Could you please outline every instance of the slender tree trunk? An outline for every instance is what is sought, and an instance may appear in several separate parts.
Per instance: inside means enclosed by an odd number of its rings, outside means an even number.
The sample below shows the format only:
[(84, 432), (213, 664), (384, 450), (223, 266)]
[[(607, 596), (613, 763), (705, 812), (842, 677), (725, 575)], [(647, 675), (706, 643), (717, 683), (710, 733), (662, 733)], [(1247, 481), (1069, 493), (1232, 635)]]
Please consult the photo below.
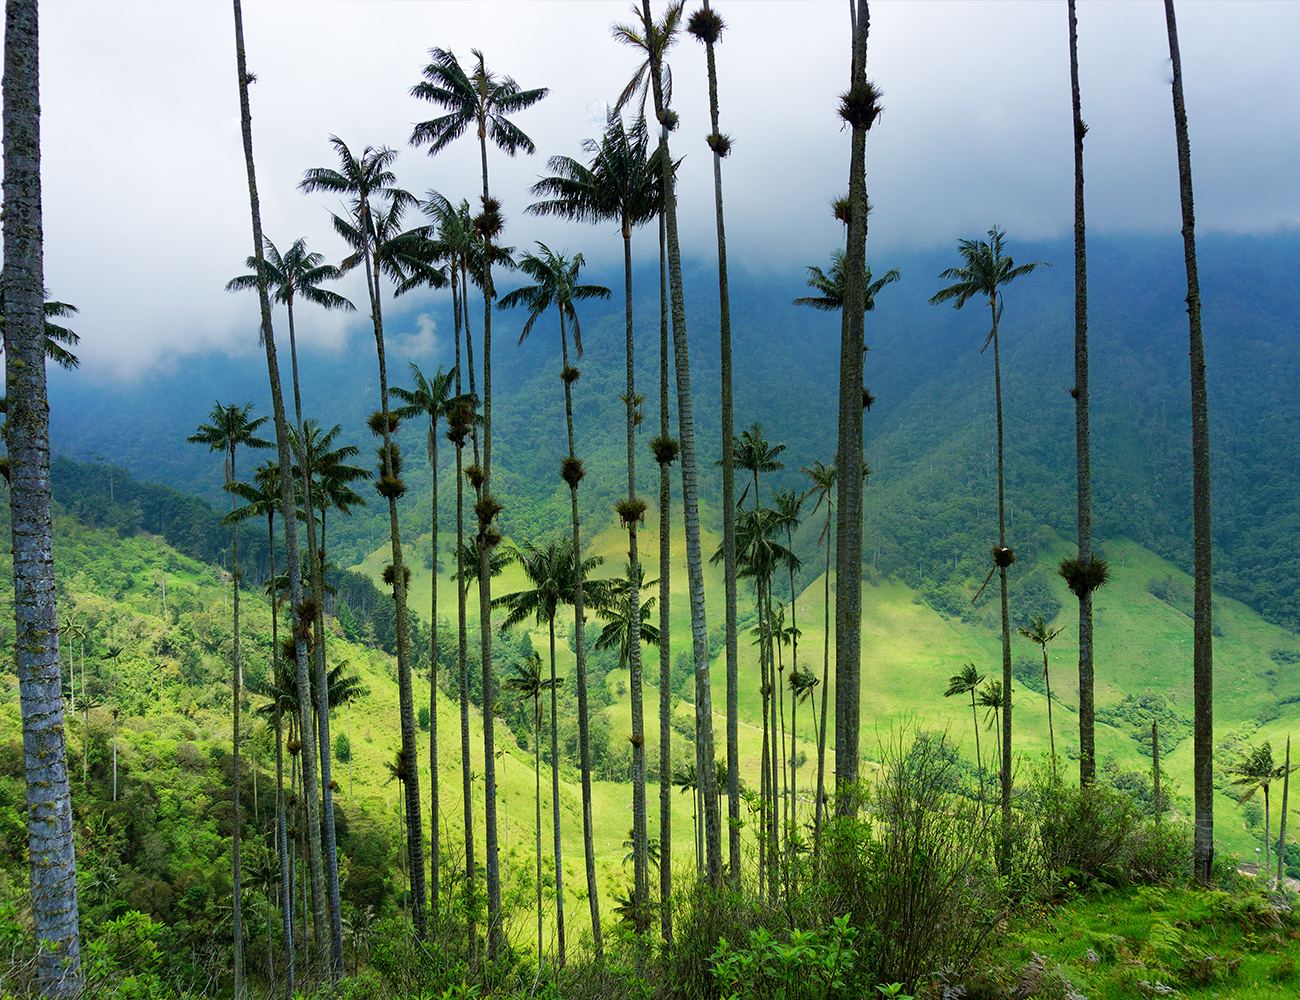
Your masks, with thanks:
[[(417, 938), (424, 941), (427, 936), (427, 918), (419, 787), (418, 749), (416, 744), (414, 699), (410, 665), (410, 645), (406, 582), (397, 503), (402, 490), (397, 487), (399, 480), (393, 462), (392, 427), (390, 423), (385, 349), (380, 292), (380, 271), (378, 261), (372, 258), (369, 262), (373, 268), (372, 313), (377, 352), (381, 399), (382, 428), (382, 476), (390, 482), (385, 492), (389, 510), (397, 643), (400, 727), (402, 746), (410, 779), (403, 783), (407, 837), (407, 868), (409, 872), (413, 921)], [(322, 706), (322, 735), (328, 737), (328, 706)], [(331, 861), (331, 887), (337, 882), (337, 861)], [(327, 814), (333, 815), (329, 787), (325, 790)], [(336, 970), (342, 972), (341, 947), (335, 954)]]
[[(460, 719), (462, 787), (465, 858), (465, 900), (469, 957), (469, 965), (474, 966), (477, 949), (476, 922), (476, 879), (469, 714), (467, 602), (467, 585), (464, 561), (464, 487), (463, 450), (463, 436), (456, 444), (457, 528), (456, 556), (457, 562), (458, 628), (458, 691)], [(459, 343), (457, 339), (457, 396), (461, 395)], [(466, 327), (466, 340), (468, 352), (468, 327)], [(474, 371), (470, 360), (469, 371)]]
[(1050, 677), (1046, 644), (1042, 647), (1044, 662), (1044, 678), (1047, 701), (1047, 710), (1049, 726), (1049, 734), (1050, 750), (1052, 758), (1053, 775), (1056, 771), (1056, 758), (1054, 740), (1054, 729), (1052, 719), (1052, 699), (1050, 685)]
[(323, 824), (327, 901), (331, 943), (331, 979), (336, 982), (343, 976), (342, 930), (339, 891), (337, 845), (334, 820), (329, 719), (327, 666), (325, 653), (323, 557), (323, 546), (316, 545), (313, 479), (316, 455), (311, 454), (304, 433), (296, 354), (296, 337), (293, 313), (293, 299), (290, 293), (287, 303), (293, 389), (297, 432), (301, 456), (301, 470), (312, 593), (315, 599), (315, 611), (312, 616), (313, 642), (312, 654), (315, 662), (315, 700), (317, 705), (318, 745), (320, 756), (320, 779), (323, 796)]
[[(246, 994), (243, 947), (242, 896), (242, 872), (240, 852), (241, 837), (240, 780), (240, 741), (242, 664), (240, 658), (238, 526), (236, 522), (232, 525), (233, 655), (232, 688), (233, 701), (232, 724), (232, 836), (231, 847), (232, 869), (232, 903), (233, 965), (234, 991), (236, 1000), (241, 1000)], [(229, 448), (230, 475), (226, 485), (235, 481), (234, 445)], [(235, 500), (232, 494), (232, 513), (235, 507)]]
[[(599, 907), (599, 894), (596, 876), (591, 795), (591, 772), (585, 638), (584, 589), (577, 494), (579, 478), (575, 477), (569, 482), (571, 499), (572, 543), (574, 558), (574, 595), (578, 713), (583, 810), (583, 832), (588, 894), (595, 946), (598, 958), (603, 952)], [(569, 378), (562, 376), (564, 387), (566, 422), (570, 463), (576, 463), (571, 386)], [(560, 320), (563, 371), (566, 375), (570, 372), (564, 316), (561, 311)]]
[(978, 712), (976, 704), (975, 689), (973, 686), (970, 690), (972, 701), (972, 711), (977, 757), (977, 770), (979, 774), (980, 786), (980, 799), (981, 815), (983, 815), (985, 800), (984, 775), (980, 753)]
[[(728, 834), (728, 851), (731, 879), (738, 886), (742, 869), (739, 805), (739, 712), (736, 518), (734, 471), (734, 422), (732, 380), (732, 359), (728, 278), (721, 167), (721, 146), (712, 149), (719, 270), (721, 385), (722, 485), (726, 655)], [(717, 78), (714, 40), (706, 39), (706, 54), (709, 88), (711, 126), (714, 144), (720, 142)], [(709, 11), (709, 0), (704, 0), (704, 10)]]
[(538, 969), (540, 975), (544, 967), (543, 912), (543, 890), (541, 852), (541, 810), (540, 787), (540, 725), (541, 721), (540, 690), (534, 692), (534, 735), (535, 771), (535, 824), (537, 920)]
[[(688, 574), (696, 692), (697, 766), (704, 802), (704, 818), (708, 877), (711, 885), (720, 886), (722, 869), (713, 731), (708, 644), (698, 506), (696, 456), (685, 309), (676, 214), (676, 201), (667, 127), (663, 123), (665, 110), (660, 61), (651, 59), (651, 73), (656, 112), (661, 124), (659, 145), (666, 204), (666, 224), (678, 405)], [(653, 23), (648, 0), (642, 0), (643, 18), (648, 28)]]
[(1173, 0), (1164, 0), (1172, 70), (1172, 88), (1178, 155), (1187, 289), (1186, 303), (1189, 317), (1194, 537), (1194, 793), (1195, 802), (1194, 867), (1197, 878), (1208, 885), (1213, 861), (1213, 691), (1211, 495), (1208, 413), (1201, 320), (1201, 307), (1195, 243), (1195, 229), (1189, 141)]
[[(629, 615), (628, 646), (629, 678), (631, 693), (634, 885), (636, 899), (638, 931), (647, 925), (645, 919), (649, 909), (648, 868), (648, 831), (645, 781), (646, 771), (640, 600), (640, 573), (637, 518), (629, 517), (627, 524), (629, 540)], [(625, 287), (626, 364), (626, 445), (629, 503), (636, 500), (634, 430), (635, 408), (634, 337), (632, 295), (631, 222), (625, 218), (623, 226)]]
[(5, 364), (12, 539), (16, 662), (19, 677), (27, 792), (27, 819), (33, 936), (39, 944), (37, 964), (41, 995), (77, 998), (82, 992), (75, 862), (64, 726), (52, 542), (52, 521), (49, 479), (49, 424), (44, 361), (44, 314), (42, 208), (40, 180), (39, 59), (37, 3), (10, 0), (7, 4), (3, 85)]
[(1158, 723), (1153, 720), (1152, 725), (1152, 732), (1153, 786), (1153, 810), (1157, 818), (1163, 814), (1163, 807), (1161, 790), (1160, 753)]
[(1283, 772), (1283, 787), (1279, 830), (1277, 883), (1281, 883), (1285, 873), (1285, 862), (1286, 846), (1285, 842), (1290, 770), (1290, 737), (1288, 735), (1285, 762)]
[[(660, 641), (659, 651), (660, 805), (660, 901), (661, 935), (666, 944), (673, 942), (672, 909), (671, 726), (670, 578), (671, 568), (671, 510), (669, 462), (659, 462), (659, 619)], [(666, 268), (666, 213), (661, 209), (659, 221), (660, 251), (659, 269), (660, 287), (660, 439), (666, 441), (670, 435), (668, 382), (667, 378), (669, 349)]]
[(828, 509), (826, 527), (823, 533), (827, 547), (824, 583), (824, 653), (822, 687), (821, 719), (818, 734), (818, 756), (814, 832), (814, 857), (819, 868), (821, 853), (821, 837), (826, 798), (824, 781), (828, 715), (830, 650), (831, 643), (830, 620), (831, 595), (830, 590), (832, 535), (832, 499), (828, 489), (826, 496)]
[[(488, 899), (488, 952), (490, 960), (497, 960), (503, 941), (498, 846), (494, 730), (490, 699), (492, 672), (491, 584), (490, 553), (499, 538), (491, 524), (495, 513), (491, 490), (492, 452), (491, 309), (494, 292), (491, 278), (492, 244), (491, 233), (485, 233), (483, 260), (484, 323), (483, 332), (483, 478), (479, 504), (475, 506), (479, 521), (479, 609), (481, 640), (481, 658), (484, 698), (485, 808), (485, 868)], [(488, 211), (490, 203), (486, 147), (486, 124), (480, 119), (479, 127), (482, 167), (484, 212)], [(601, 951), (597, 933), (597, 952)]]
[(756, 598), (760, 636), (760, 683), (763, 723), (761, 759), (760, 820), (761, 833), (760, 850), (760, 900), (763, 895), (762, 887), (765, 883), (772, 900), (776, 899), (776, 889), (771, 877), (775, 842), (772, 832), (775, 794), (774, 789), (774, 771), (770, 749), (771, 711), (770, 625), (767, 618), (762, 579), (756, 581)]
[[(1002, 713), (1005, 724), (1002, 728), (1001, 805), (1003, 832), (1000, 842), (1000, 864), (1004, 871), (1009, 859), (1009, 835), (1011, 819), (1012, 781), (1011, 769), (1012, 753), (1012, 682), (1007, 567), (998, 562), (1001, 605), (1001, 631), (1003, 670), (1003, 700)], [(995, 295), (990, 301), (993, 321), (992, 340), (994, 354), (997, 443), (999, 534), (999, 550), (1006, 550), (1005, 488), (1004, 471), (1004, 441), (999, 347), (997, 302)]]
[(430, 795), (431, 819), (429, 906), (436, 927), (440, 927), (440, 791), (438, 727), (439, 624), (438, 619), (438, 479), (437, 421), (432, 420), (429, 434), (429, 449), (432, 481), (431, 500), (431, 546), (432, 554), (430, 660), (430, 760), (431, 784)]
[[(239, 0), (233, 0), (243, 142), (249, 190), (254, 252), (257, 268), (262, 340), (266, 350), (280, 470), (292, 469), (292, 460), (271, 318), (270, 302), (263, 265), (263, 239), (252, 149), (251, 117), (247, 89), (250, 78), (245, 65), (241, 10)], [(321, 869), (315, 736), (310, 726), (302, 726), (301, 733), (303, 756), (303, 796), (306, 800), (308, 859), (314, 893), (321, 905), (316, 907), (315, 918), (318, 940), (324, 938), (323, 885)], [(310, 625), (301, 620), (302, 587), (300, 554), (295, 517), (285, 517), (285, 535), (297, 664), (297, 681), (301, 701), (310, 687), (306, 638)], [(291, 474), (280, 476), (282, 510), (286, 512), (295, 510)]]
[[(1087, 335), (1087, 276), (1083, 160), (1083, 142), (1087, 128), (1082, 118), (1078, 76), (1076, 0), (1068, 2), (1075, 169), (1075, 379), (1077, 482), (1078, 506), (1078, 560), (1084, 567), (1092, 563), (1088, 340)], [(1095, 781), (1095, 726), (1092, 591), (1086, 588), (1079, 598), (1079, 693), (1080, 783), (1084, 785)]]
[(551, 704), (551, 759), (552, 781), (552, 815), (554, 850), (557, 918), (558, 968), (564, 968), (566, 957), (561, 834), (559, 765), (558, 756), (558, 684), (556, 674), (556, 651), (554, 613), (548, 619), (550, 650)]
[[(862, 515), (863, 407), (862, 403), (867, 213), (865, 170), (866, 138), (870, 123), (858, 123), (852, 129), (849, 180), (850, 213), (845, 260), (846, 279), (842, 321), (838, 442), (837, 460), (839, 517), (836, 550), (836, 761), (837, 815), (850, 816), (856, 814), (860, 719)], [(866, 56), (869, 20), (867, 0), (857, 0), (853, 34), (851, 88), (856, 91), (866, 87)]]

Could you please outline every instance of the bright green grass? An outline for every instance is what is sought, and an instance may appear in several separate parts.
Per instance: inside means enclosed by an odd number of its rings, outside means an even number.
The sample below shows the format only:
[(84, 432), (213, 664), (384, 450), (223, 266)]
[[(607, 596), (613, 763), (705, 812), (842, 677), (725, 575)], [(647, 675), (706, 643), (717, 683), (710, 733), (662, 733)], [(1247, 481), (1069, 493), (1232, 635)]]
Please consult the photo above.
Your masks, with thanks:
[[(988, 963), (1009, 970), (1020, 970), (1037, 954), (1058, 965), (1077, 990), (1093, 1000), (1126, 1000), (1131, 997), (1157, 995), (1138, 985), (1143, 982), (1177, 988), (1178, 995), (1239, 1000), (1261, 1000), (1295, 996), (1300, 990), (1300, 930), (1294, 915), (1268, 911), (1260, 894), (1246, 890), (1238, 894), (1177, 888), (1140, 887), (1091, 895), (1061, 905), (1039, 908), (1014, 919)], [(1285, 901), (1293, 907), (1298, 900), (1292, 892)]]

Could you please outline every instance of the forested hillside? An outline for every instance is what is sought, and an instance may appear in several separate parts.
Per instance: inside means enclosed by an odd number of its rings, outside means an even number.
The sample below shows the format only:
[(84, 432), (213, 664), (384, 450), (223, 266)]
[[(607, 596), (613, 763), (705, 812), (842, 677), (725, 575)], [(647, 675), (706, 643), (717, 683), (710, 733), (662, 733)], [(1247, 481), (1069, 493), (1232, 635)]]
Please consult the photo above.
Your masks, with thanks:
[[(959, 312), (926, 304), (956, 253), (939, 251), (879, 261), (876, 269), (898, 266), (903, 280), (883, 290), (867, 325), (866, 379), (877, 400), (867, 417), (868, 490), (864, 560), (879, 571), (925, 589), (941, 608), (954, 604), (956, 591), (983, 576), (996, 502), (991, 359), (980, 356), (988, 318), (972, 307)], [(1291, 538), (1300, 528), (1300, 415), (1290, 401), (1300, 378), (1300, 289), (1295, 278), (1300, 236), (1207, 237), (1202, 252), (1212, 442), (1217, 589), (1293, 630), (1300, 626), (1300, 578), (1287, 570)], [(1180, 308), (1181, 252), (1175, 239), (1126, 237), (1095, 240), (1090, 254), (1095, 529), (1101, 538), (1128, 536), (1190, 569), (1190, 461), (1185, 318)], [(1052, 262), (1008, 292), (1002, 333), (1010, 529), (1028, 573), (1036, 566), (1030, 538), (1041, 524), (1072, 535), (1074, 520), (1071, 281), (1068, 246), (1011, 243), (1014, 259)], [(109, 388), (92, 372), (52, 373), (53, 449), (76, 459), (97, 455), (135, 474), (218, 500), (221, 468), (184, 440), (216, 399), (267, 408), (266, 378), (255, 359), (215, 355), (198, 364)], [(807, 488), (799, 467), (832, 459), (839, 320), (790, 303), (805, 290), (802, 274), (732, 274), (737, 428), (761, 421), (769, 440), (788, 445), (771, 486)], [(567, 523), (567, 491), (557, 473), (565, 446), (557, 337), (545, 322), (518, 348), (513, 342), (522, 319), (503, 312), (492, 365), (498, 381), (495, 434), (508, 533), (524, 540), (557, 536)], [(613, 521), (621, 454), (622, 318), (616, 307), (596, 302), (585, 304), (582, 377), (575, 387), (575, 422), (588, 473), (580, 499), (585, 519), (596, 529)], [(363, 423), (375, 402), (369, 337), (355, 334), (343, 355), (303, 353), (302, 379), (309, 412), (343, 425), (340, 440), (359, 444), (368, 463), (372, 440)], [(706, 266), (688, 270), (695, 397), (702, 453), (711, 462), (719, 453), (716, 279)], [(637, 271), (638, 379), (645, 398), (643, 427), (658, 426), (657, 290), (651, 268)], [(374, 504), (334, 528), (333, 560), (341, 566), (358, 562), (387, 535)], [(402, 430), (410, 489), (401, 507), (417, 531), (429, 530), (422, 427)], [(421, 313), (436, 317), (439, 331), (451, 328), (446, 299), (412, 300), (388, 320), (395, 332), (410, 331)], [(440, 335), (435, 353), (415, 359), (428, 374), (450, 363), (450, 336)], [(718, 510), (721, 478), (710, 468), (700, 481), (705, 510)], [(389, 362), (392, 384), (409, 383), (399, 345)], [(797, 550), (812, 564), (816, 531), (806, 526)], [(143, 523), (157, 529), (158, 503), (141, 498)], [(653, 494), (651, 461), (641, 461), (642, 490)], [(453, 472), (443, 470), (444, 496), (454, 491)]]

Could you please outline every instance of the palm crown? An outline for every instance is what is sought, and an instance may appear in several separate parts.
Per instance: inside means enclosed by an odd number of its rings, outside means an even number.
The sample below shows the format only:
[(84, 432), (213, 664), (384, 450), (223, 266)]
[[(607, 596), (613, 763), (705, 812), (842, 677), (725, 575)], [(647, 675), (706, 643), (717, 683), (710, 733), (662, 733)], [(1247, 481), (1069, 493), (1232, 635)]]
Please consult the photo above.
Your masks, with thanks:
[(954, 308), (960, 309), (971, 298), (978, 295), (987, 297), (997, 313), (1001, 311), (996, 303), (1000, 296), (999, 289), (1016, 278), (1029, 273), (1041, 265), (1051, 266), (1041, 261), (1016, 266), (1011, 257), (1003, 252), (1005, 232), (995, 226), (988, 231), (989, 240), (958, 240), (958, 249), (965, 266), (949, 268), (939, 274), (942, 279), (956, 280), (954, 284), (937, 292), (929, 301), (931, 305), (954, 300)]
[(512, 156), (520, 149), (531, 155), (535, 148), (532, 140), (506, 117), (528, 108), (547, 95), (547, 87), (523, 91), (512, 77), (499, 78), (486, 69), (484, 53), (477, 49), (470, 50), (477, 61), (473, 76), (466, 74), (452, 51), (434, 48), (429, 50), (431, 61), (423, 71), (424, 80), (411, 88), (411, 95), (447, 109), (448, 113), (440, 117), (416, 124), (409, 143), (415, 146), (428, 144), (429, 155), (435, 155), (462, 135), (471, 124), (476, 125), (480, 139), (490, 138), (495, 145)]
[[(294, 298), (298, 297), (328, 309), (355, 310), (355, 306), (342, 295), (319, 287), (321, 282), (338, 279), (343, 272), (336, 266), (327, 264), (320, 253), (307, 251), (305, 239), (298, 238), (282, 256), (271, 240), (265, 239), (265, 252), (262, 264), (268, 283), (274, 286), (274, 300), (281, 303), (291, 304)], [(257, 274), (253, 273), (232, 278), (225, 287), (228, 292), (257, 288)], [(255, 256), (249, 256), (245, 265), (256, 270), (259, 262)]]
[[(817, 291), (820, 295), (800, 297), (793, 300), (794, 305), (808, 306), (821, 311), (838, 311), (843, 308), (846, 284), (846, 263), (844, 251), (836, 250), (833, 254), (829, 273), (816, 266), (808, 266), (807, 286)], [(866, 292), (864, 312), (874, 311), (874, 296), (885, 286), (899, 280), (902, 274), (896, 269), (892, 269), (873, 281), (871, 268), (867, 265), (865, 278)]]
[(519, 287), (501, 298), (497, 308), (506, 309), (522, 304), (530, 311), (519, 339), (520, 344), (526, 339), (537, 319), (553, 305), (557, 307), (562, 318), (571, 322), (576, 350), (580, 359), (583, 352), (578, 318), (574, 303), (579, 300), (610, 297), (610, 289), (600, 285), (583, 285), (578, 283), (578, 274), (585, 262), (581, 253), (575, 254), (571, 259), (555, 252), (539, 241), (540, 256), (527, 252), (519, 262), (519, 269), (536, 281), (536, 285)]

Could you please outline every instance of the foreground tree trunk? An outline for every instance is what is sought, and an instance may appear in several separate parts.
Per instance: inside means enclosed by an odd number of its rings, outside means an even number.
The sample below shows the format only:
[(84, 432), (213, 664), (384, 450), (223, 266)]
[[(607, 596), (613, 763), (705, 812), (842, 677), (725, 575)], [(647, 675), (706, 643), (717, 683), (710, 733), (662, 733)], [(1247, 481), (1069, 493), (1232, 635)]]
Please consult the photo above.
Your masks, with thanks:
[[(233, 0), (237, 66), (241, 111), (242, 133), (250, 200), (250, 208), (260, 310), (262, 340), (266, 351), (280, 469), (292, 469), (289, 429), (285, 412), (272, 325), (270, 301), (263, 262), (264, 239), (261, 224), (252, 145), (251, 118), (248, 95), (249, 74), (246, 67), (240, 1)], [(300, 730), (304, 797), (306, 804), (306, 834), (308, 861), (314, 904), (313, 921), (320, 955), (320, 945), (326, 938), (325, 896), (320, 853), (320, 816), (315, 733), (312, 725), (301, 725)], [(302, 693), (310, 690), (309, 662), (306, 641), (311, 622), (303, 620), (301, 564), (296, 517), (285, 517), (285, 540), (290, 588), (290, 602), (295, 644), (297, 684), (301, 702), (307, 701)], [(282, 512), (295, 510), (292, 475), (281, 474), (280, 481)]]
[(849, 185), (850, 210), (845, 261), (846, 278), (842, 319), (837, 466), (840, 472), (837, 485), (839, 513), (836, 546), (836, 815), (851, 816), (856, 812), (860, 718), (861, 603), (861, 563), (863, 475), (863, 360), (866, 275), (867, 195), (865, 177), (866, 136), (878, 112), (865, 70), (869, 17), (867, 0), (857, 0), (853, 21), (851, 86), (844, 102), (844, 115), (852, 128)]
[(1193, 673), (1194, 689), (1194, 753), (1193, 776), (1195, 808), (1193, 859), (1195, 876), (1204, 884), (1209, 884), (1213, 860), (1213, 702), (1211, 493), (1208, 414), (1201, 313), (1194, 230), (1194, 212), (1189, 143), (1173, 0), (1164, 0), (1172, 71), (1172, 91), (1178, 155), (1189, 325), (1192, 443), (1194, 555)]
[(670, 650), (671, 494), (670, 468), (671, 462), (668, 379), (669, 353), (668, 326), (668, 301), (666, 271), (666, 213), (661, 209), (659, 221), (660, 335), (660, 438), (662, 449), (656, 457), (659, 465), (659, 618), (660, 640), (659, 650), (660, 806), (660, 900), (661, 934), (665, 942), (672, 943), (672, 830), (671, 807), (672, 782), (671, 749), (671, 654)]
[[(652, 56), (650, 63), (655, 109), (660, 125), (659, 152), (665, 190), (665, 216), (681, 454), (688, 583), (692, 629), (697, 732), (696, 749), (698, 779), (703, 797), (707, 874), (711, 885), (720, 886), (722, 872), (719, 813), (713, 731), (708, 646), (699, 519), (696, 457), (688, 346), (673, 172), (667, 133), (675, 118), (667, 109), (662, 82), (662, 62)], [(648, 0), (642, 0), (642, 17), (648, 37), (654, 24)]]
[[(1088, 128), (1082, 119), (1077, 56), (1077, 24), (1075, 0), (1069, 0), (1068, 11), (1074, 141), (1075, 191), (1075, 381), (1077, 480), (1078, 514), (1078, 563), (1086, 570), (1092, 564), (1088, 345), (1087, 326), (1087, 279), (1083, 160), (1083, 141)], [(1085, 786), (1096, 779), (1092, 588), (1084, 587), (1079, 595), (1079, 695), (1080, 783)]]
[(3, 78), (5, 367), (15, 610), (15, 654), (19, 676), (27, 789), (27, 816), (33, 933), (40, 945), (38, 957), (40, 991), (46, 997), (79, 997), (82, 992), (75, 863), (66, 754), (53, 557), (49, 463), (48, 412), (44, 360), (43, 238), (40, 168), (38, 4), (11, 0), (6, 5), (5, 57)]

